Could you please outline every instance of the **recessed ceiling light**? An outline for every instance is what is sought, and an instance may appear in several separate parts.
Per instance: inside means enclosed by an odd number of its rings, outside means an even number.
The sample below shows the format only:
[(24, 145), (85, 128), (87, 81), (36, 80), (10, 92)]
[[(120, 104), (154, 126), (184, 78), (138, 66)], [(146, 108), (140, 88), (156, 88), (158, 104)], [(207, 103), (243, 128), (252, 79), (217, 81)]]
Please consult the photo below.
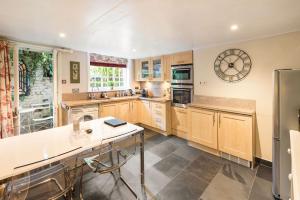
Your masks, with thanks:
[(132, 52), (136, 52), (137, 50), (136, 49), (132, 49)]
[(237, 29), (239, 28), (238, 25), (234, 24), (235, 25), (231, 25), (230, 29), (233, 31), (239, 30)]
[(66, 34), (64, 33), (59, 33), (59, 37), (64, 38), (66, 37)]

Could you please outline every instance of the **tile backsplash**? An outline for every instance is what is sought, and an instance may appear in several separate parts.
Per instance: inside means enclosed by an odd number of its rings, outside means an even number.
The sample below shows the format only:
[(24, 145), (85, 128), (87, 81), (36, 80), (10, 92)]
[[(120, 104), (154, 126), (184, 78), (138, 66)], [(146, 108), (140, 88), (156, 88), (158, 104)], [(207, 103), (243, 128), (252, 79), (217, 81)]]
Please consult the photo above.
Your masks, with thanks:
[(170, 96), (170, 83), (168, 82), (141, 82), (141, 88), (143, 89), (147, 89), (150, 96), (159, 97)]

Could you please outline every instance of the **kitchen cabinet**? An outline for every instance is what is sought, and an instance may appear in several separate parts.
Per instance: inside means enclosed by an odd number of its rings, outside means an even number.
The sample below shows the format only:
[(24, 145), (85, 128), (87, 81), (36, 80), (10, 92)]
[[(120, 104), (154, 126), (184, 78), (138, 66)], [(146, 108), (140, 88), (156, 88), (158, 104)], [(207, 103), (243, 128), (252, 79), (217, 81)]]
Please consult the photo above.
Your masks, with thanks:
[(165, 131), (166, 131), (167, 128), (166, 123), (166, 104), (163, 103), (151, 102), (151, 114), (152, 120), (151, 118), (152, 123), (152, 127)]
[(141, 59), (135, 61), (135, 77), (136, 81), (163, 81), (164, 79), (164, 61), (162, 56), (160, 57), (156, 57)]
[(186, 138), (187, 140), (188, 124), (188, 113), (186, 108), (174, 107), (172, 107), (171, 110), (171, 121), (172, 133), (173, 133), (179, 137)]
[(175, 65), (188, 64), (192, 64), (193, 62), (193, 51), (184, 51), (186, 52), (181, 52), (174, 54), (172, 54), (171, 63), (171, 65)]
[(171, 81), (171, 60), (172, 56), (170, 55), (166, 55), (164, 56), (163, 57), (164, 66), (163, 64), (164, 73), (164, 80), (167, 81)]
[(218, 147), (220, 151), (242, 158), (251, 162), (253, 159), (253, 120), (251, 116), (239, 115), (240, 114), (218, 113)]
[(113, 116), (111, 117), (116, 117), (116, 115), (117, 105), (115, 104), (99, 104), (99, 114), (101, 118), (104, 117)]
[(150, 105), (150, 101), (141, 100), (139, 103), (139, 109), (140, 123), (150, 126), (152, 125), (151, 109)]
[(154, 128), (155, 130), (162, 131), (162, 133), (166, 133), (169, 134), (171, 129), (170, 124), (171, 119), (170, 118), (170, 102), (157, 102), (145, 100), (141, 100), (140, 102), (139, 100), (139, 110), (138, 108), (139, 116), (139, 122), (145, 125), (149, 126), (149, 128)]
[(138, 101), (134, 100), (130, 102), (130, 107), (129, 118), (129, 122), (132, 123), (138, 123)]
[(120, 102), (116, 104), (117, 109), (116, 110), (116, 117), (122, 120), (129, 122), (129, 117), (131, 113), (130, 114), (131, 108), (131, 103), (127, 101), (125, 102)]
[(100, 104), (100, 109), (99, 107), (100, 113), (100, 117), (105, 117), (110, 116), (115, 117), (128, 122), (133, 123), (137, 123), (138, 108), (137, 101), (135, 100), (133, 101), (124, 101), (112, 103)]
[(163, 59), (163, 57), (153, 57), (155, 58), (151, 58), (151, 69), (150, 67), (151, 72), (150, 74), (152, 82), (153, 81), (163, 81), (164, 79)]
[(150, 76), (151, 68), (150, 70), (151, 59), (141, 59), (140, 62), (140, 80), (145, 81), (149, 80), (151, 78)]
[(188, 112), (189, 120), (189, 140), (200, 144), (211, 148), (216, 149), (218, 148), (218, 132), (217, 117), (218, 113), (214, 111), (207, 110), (201, 109), (194, 109), (190, 108)]

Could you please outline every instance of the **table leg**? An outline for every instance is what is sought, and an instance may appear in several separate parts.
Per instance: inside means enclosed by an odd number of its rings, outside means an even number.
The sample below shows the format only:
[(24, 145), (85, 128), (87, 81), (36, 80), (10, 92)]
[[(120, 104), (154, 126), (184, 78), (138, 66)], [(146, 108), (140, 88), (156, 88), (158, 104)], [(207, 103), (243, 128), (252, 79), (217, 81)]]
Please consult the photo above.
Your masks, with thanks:
[(140, 141), (141, 139), (140, 144), (140, 163), (141, 161), (140, 165), (141, 169), (140, 167), (141, 171), (141, 183), (143, 187), (145, 185), (144, 168), (144, 132), (143, 130), (140, 134)]

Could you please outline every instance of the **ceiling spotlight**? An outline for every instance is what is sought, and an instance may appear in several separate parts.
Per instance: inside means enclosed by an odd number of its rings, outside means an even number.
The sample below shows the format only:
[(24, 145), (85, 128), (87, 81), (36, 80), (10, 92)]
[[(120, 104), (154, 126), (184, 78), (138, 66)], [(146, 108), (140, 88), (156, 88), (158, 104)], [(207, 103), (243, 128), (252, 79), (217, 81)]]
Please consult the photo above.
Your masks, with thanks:
[(231, 25), (230, 29), (232, 30), (230, 31), (234, 31), (238, 30), (239, 26), (238, 28), (238, 25), (234, 24), (235, 25)]
[(59, 33), (59, 37), (64, 38), (66, 37), (66, 34), (64, 33)]

